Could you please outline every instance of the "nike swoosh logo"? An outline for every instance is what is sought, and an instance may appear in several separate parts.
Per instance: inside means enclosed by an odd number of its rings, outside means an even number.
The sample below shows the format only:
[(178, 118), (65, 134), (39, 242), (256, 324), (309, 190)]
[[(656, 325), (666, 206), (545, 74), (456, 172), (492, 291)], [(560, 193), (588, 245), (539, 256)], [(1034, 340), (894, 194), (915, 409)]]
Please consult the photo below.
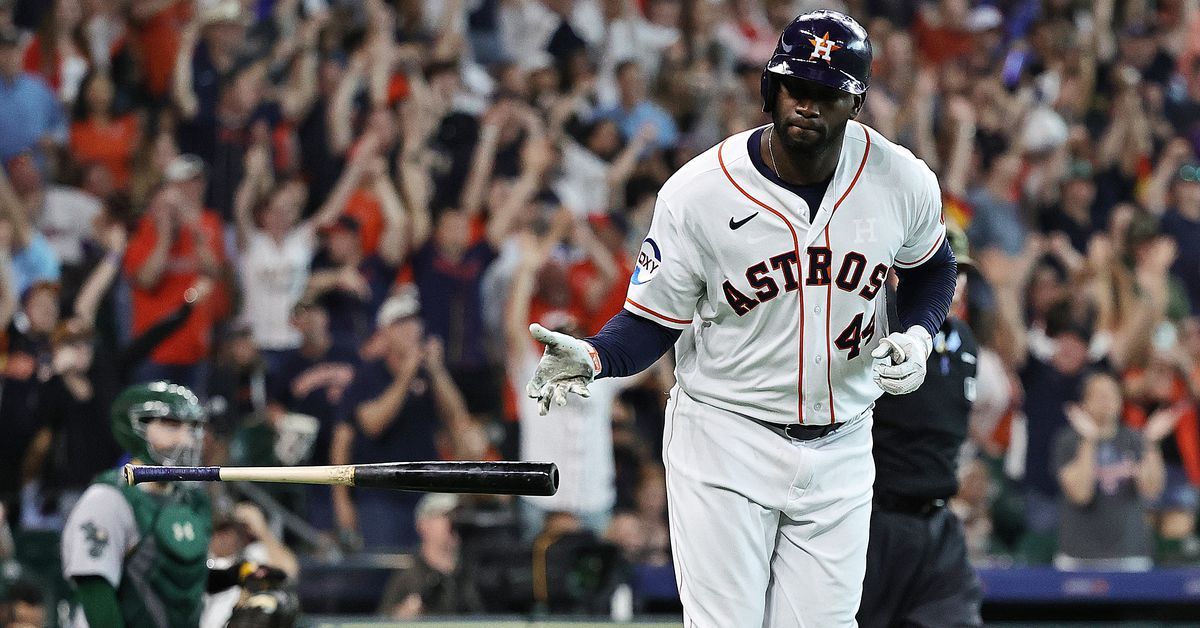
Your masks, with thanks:
[(732, 230), (737, 230), (759, 214), (756, 211), (755, 213), (739, 221), (736, 221), (731, 217), (729, 221), (729, 228)]

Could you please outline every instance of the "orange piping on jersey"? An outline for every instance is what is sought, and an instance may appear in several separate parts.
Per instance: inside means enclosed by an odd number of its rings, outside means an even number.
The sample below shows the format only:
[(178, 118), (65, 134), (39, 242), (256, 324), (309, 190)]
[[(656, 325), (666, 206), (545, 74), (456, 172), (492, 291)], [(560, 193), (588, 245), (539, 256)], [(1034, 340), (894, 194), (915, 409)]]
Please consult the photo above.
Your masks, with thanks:
[[(826, 310), (826, 358), (827, 388), (829, 396), (830, 425), (836, 422), (835, 402), (831, 374), (833, 359), (832, 355), (831, 340), (833, 332), (830, 312), (832, 308), (831, 297), (834, 280), (831, 274), (827, 287)], [(830, 242), (828, 222), (824, 229), (825, 247), (828, 251), (832, 251)], [(832, 211), (830, 218), (832, 220)]]
[(629, 298), (626, 298), (626, 302), (641, 310), (665, 321), (677, 324), (692, 324), (692, 319), (685, 320), (677, 319), (665, 316), (643, 305), (636, 302)]
[[(831, 298), (834, 281), (831, 276), (827, 288), (826, 313), (826, 339), (827, 347), (826, 360), (827, 382), (829, 398), (830, 424), (836, 423), (835, 402), (831, 376), (832, 360), (831, 340), (833, 332), (831, 325)], [(870, 135), (865, 126), (863, 128), (866, 141), (864, 153), (857, 170), (851, 182), (847, 188), (836, 202), (824, 229), (825, 247), (828, 251), (832, 251), (829, 235), (829, 226), (837, 210), (856, 184), (865, 167), (871, 146)]]
[(920, 265), (935, 253), (940, 247), (945, 237), (943, 233), (934, 244), (921, 258), (914, 262), (910, 263), (897, 261), (897, 263), (907, 267), (912, 267)]
[(802, 269), (802, 258), (800, 250), (798, 237), (792, 224), (782, 213), (751, 195), (736, 182), (726, 167), (723, 158), (723, 147), (728, 140), (724, 140), (718, 147), (718, 160), (722, 170), (731, 185), (747, 198), (759, 206), (769, 211), (780, 219), (787, 227), (792, 236), (794, 249), (797, 261), (797, 272), (800, 279), (798, 292), (799, 298), (799, 308), (798, 312), (799, 326), (798, 377), (797, 383), (798, 403), (798, 423), (804, 424), (803, 399), (804, 319), (804, 277)]

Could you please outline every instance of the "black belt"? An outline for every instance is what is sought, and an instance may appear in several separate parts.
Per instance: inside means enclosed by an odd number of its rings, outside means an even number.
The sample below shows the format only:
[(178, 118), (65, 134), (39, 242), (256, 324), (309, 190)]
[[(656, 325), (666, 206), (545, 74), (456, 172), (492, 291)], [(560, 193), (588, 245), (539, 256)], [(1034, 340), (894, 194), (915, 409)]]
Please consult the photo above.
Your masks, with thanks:
[(873, 497), (873, 505), (880, 510), (897, 513), (914, 515), (924, 517), (931, 515), (944, 507), (947, 502), (943, 499), (936, 499), (912, 497), (876, 492)]
[(754, 422), (764, 426), (780, 435), (794, 440), (807, 441), (821, 438), (834, 432), (844, 425), (844, 423), (836, 423), (821, 425), (807, 425), (796, 423), (778, 424), (751, 418)]

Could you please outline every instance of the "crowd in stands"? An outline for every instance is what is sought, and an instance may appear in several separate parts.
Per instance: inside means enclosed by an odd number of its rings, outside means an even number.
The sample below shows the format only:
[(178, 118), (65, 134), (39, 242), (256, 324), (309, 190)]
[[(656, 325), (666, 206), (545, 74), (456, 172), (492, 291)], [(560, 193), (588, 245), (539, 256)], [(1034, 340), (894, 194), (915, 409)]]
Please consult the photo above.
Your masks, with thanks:
[[(541, 350), (526, 332), (530, 322), (577, 335), (593, 334), (622, 306), (632, 262), (652, 215), (656, 191), (675, 169), (732, 133), (770, 122), (761, 109), (758, 78), (782, 28), (799, 13), (821, 7), (847, 10), (868, 28), (876, 56), (862, 121), (909, 148), (939, 175), (946, 222), (967, 232), (975, 261), (963, 317), (981, 340), (975, 406), (954, 509), (964, 521), (976, 563), (1136, 570), (1200, 560), (1196, 529), (1200, 495), (1200, 7), (1193, 0), (827, 0), (0, 0), (0, 479), (0, 561), (21, 566), (0, 613), (29, 613), (43, 598), (24, 583), (53, 579), (54, 538), (71, 506), (95, 476), (122, 459), (109, 431), (108, 406), (127, 383), (165, 379), (194, 388), (209, 408), (206, 464), (325, 464), (442, 459), (540, 459), (558, 462), (563, 486), (554, 498), (449, 500), (396, 492), (276, 488), (218, 498), (218, 516), (235, 531), (214, 556), (258, 543), (260, 552), (316, 554), (411, 550), (417, 560), (388, 584), (380, 612), (395, 616), (496, 609), (505, 599), (464, 573), (463, 560), (505, 559), (497, 545), (546, 556), (557, 542), (611, 548), (613, 563), (663, 565), (670, 563), (661, 444), (663, 409), (673, 380), (670, 356), (634, 379), (602, 380), (544, 418), (523, 390)], [(490, 547), (460, 556), (460, 532), (469, 529)], [(553, 583), (533, 577), (533, 598), (553, 605)], [(479, 531), (483, 520), (509, 522), (513, 535)], [(271, 516), (242, 507), (240, 498), (258, 502)]]

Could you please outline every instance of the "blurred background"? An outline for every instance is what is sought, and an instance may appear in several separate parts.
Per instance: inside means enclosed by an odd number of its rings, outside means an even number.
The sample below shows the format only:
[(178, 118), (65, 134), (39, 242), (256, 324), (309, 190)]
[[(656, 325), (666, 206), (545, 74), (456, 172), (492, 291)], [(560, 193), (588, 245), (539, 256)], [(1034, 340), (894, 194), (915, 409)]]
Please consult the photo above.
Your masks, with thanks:
[[(746, 0), (0, 0), (0, 589), (0, 625), (57, 625), (69, 612), (72, 594), (60, 576), (59, 537), (65, 516), (95, 475), (122, 461), (109, 429), (108, 406), (127, 383), (167, 378), (194, 388), (210, 410), (204, 457), (207, 464), (286, 465), (438, 459), (544, 459), (559, 463), (563, 486), (555, 498), (503, 499), (266, 485), (214, 487), (214, 561), (251, 557), (283, 568), (306, 621), (345, 617), (401, 620), (453, 616), (499, 625), (501, 617), (678, 618), (660, 452), (665, 394), (673, 382), (670, 357), (636, 378), (603, 381), (545, 418), (522, 392), (541, 351), (525, 331), (531, 321), (574, 334), (594, 334), (618, 308), (660, 184), (681, 164), (733, 133), (762, 124), (759, 75), (785, 24), (815, 7), (847, 11), (867, 27), (875, 48), (874, 76), (860, 120), (910, 148), (939, 174), (947, 223), (966, 231), (975, 261), (963, 317), (979, 337), (977, 396), (952, 508), (964, 522), (990, 622), (1138, 620), (1186, 623), (1200, 619), (1200, 418), (1200, 12), (1196, 0), (825, 1)], [(1109, 371), (1120, 383), (1121, 420), (1134, 432), (1154, 423), (1167, 471), (1158, 495), (1112, 489), (1105, 506), (1073, 513), (1093, 527), (1143, 520), (1124, 560), (1090, 563), (1094, 540), (1068, 527), (1055, 443), (1080, 425), (1066, 415), (1086, 372)], [(1115, 488), (1131, 473), (1122, 459), (1099, 463), (1096, 484)], [(212, 600), (205, 625), (223, 626), (233, 601)]]

